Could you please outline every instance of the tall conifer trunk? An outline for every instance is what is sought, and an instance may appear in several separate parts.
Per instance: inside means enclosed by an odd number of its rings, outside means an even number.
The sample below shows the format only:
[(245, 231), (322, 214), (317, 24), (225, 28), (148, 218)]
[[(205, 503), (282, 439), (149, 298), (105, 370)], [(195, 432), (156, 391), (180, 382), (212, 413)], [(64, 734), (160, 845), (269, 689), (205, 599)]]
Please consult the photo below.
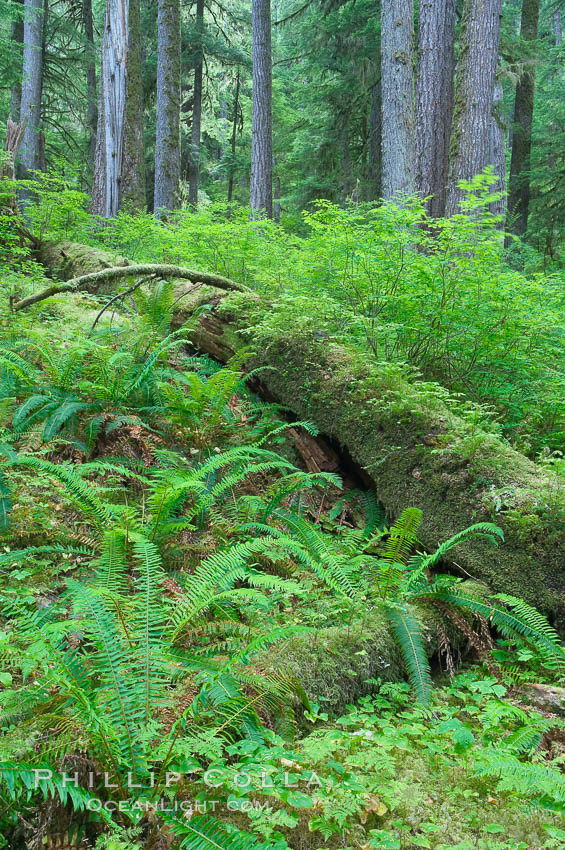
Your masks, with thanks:
[(380, 78), (372, 88), (370, 106), (368, 148), (368, 177), (369, 181), (368, 194), (368, 199), (372, 200), (380, 198), (382, 193), (382, 170), (381, 137), (382, 112), (381, 101), (381, 83)]
[[(24, 39), (23, 1), (24, 0), (17, 0), (18, 4), (18, 10), (21, 5), (22, 14), (12, 21), (11, 30), (11, 41), (14, 45), (14, 55), (20, 57), (20, 52)], [(11, 90), (11, 106), (10, 110), (11, 120), (15, 123), (19, 123), (20, 119), (21, 108), (22, 76), (12, 84)]]
[(179, 203), (178, 195), (180, 178), (180, 103), (181, 81), (181, 17), (180, 0), (158, 0), (158, 56), (157, 79), (156, 135), (154, 209), (157, 214), (161, 210), (171, 210), (177, 208)]
[(194, 64), (194, 81), (191, 138), (191, 147), (189, 161), (189, 203), (196, 208), (198, 202), (200, 163), (201, 137), (202, 100), (203, 88), (203, 39), (204, 17), (204, 0), (197, 0), (196, 9), (196, 28), (197, 40)]
[(447, 215), (454, 215), (458, 210), (464, 193), (458, 186), (459, 181), (469, 181), (486, 168), (490, 160), (490, 142), (493, 101), (498, 52), (502, 0), (465, 0), (456, 77), (454, 116), (450, 148), (450, 169), (446, 208)]
[(432, 196), (427, 204), (428, 212), (434, 217), (444, 216), (449, 165), (449, 148), (453, 107), (454, 67), (454, 51), (456, 8), (456, 0), (421, 0), (419, 17), (419, 64), (416, 94), (416, 121), (417, 165), (416, 188), (423, 197)]
[[(517, 85), (515, 99), (510, 172), (510, 184), (508, 205), (509, 227), (513, 233), (520, 236), (524, 235), (527, 229), (530, 198), (530, 160), (535, 81), (535, 67), (530, 59)], [(539, 10), (539, 0), (523, 0), (521, 16), (521, 38), (525, 43), (537, 41)]]
[(95, 157), (98, 113), (97, 96), (95, 55), (94, 46), (94, 35), (92, 5), (92, 0), (83, 0), (82, 7), (82, 14), (86, 45), (87, 57), (86, 71), (87, 93), (87, 124), (89, 131), (89, 141), (90, 163), (92, 169)]
[(270, 0), (252, 0), (253, 58), (252, 129), (250, 205), (252, 217), (273, 217), (272, 162), (272, 64), (271, 41), (271, 13)]
[(413, 0), (382, 0), (381, 25), (381, 77), (382, 99), (382, 181), (383, 197), (388, 200), (400, 195), (411, 194), (415, 191), (415, 115), (414, 92), (414, 43)]
[[(490, 139), (490, 154), (489, 161), (492, 166), (498, 182), (492, 187), (495, 192), (506, 192), (506, 151), (507, 123), (504, 116), (504, 95), (501, 80), (496, 80), (494, 89)], [(504, 216), (506, 211), (506, 197), (504, 196), (490, 206), (492, 214)], [(504, 228), (504, 220), (503, 219), (499, 227)]]
[(20, 176), (24, 178), (30, 176), (29, 171), (39, 168), (40, 150), (40, 129), (43, 71), (43, 30), (45, 23), (44, 19), (43, 0), (25, 0), (24, 6), (23, 55), (22, 80), (20, 111), (20, 121), (25, 124), (19, 152)]
[(237, 128), (239, 113), (240, 70), (238, 65), (236, 76), (236, 84), (234, 98), (232, 124), (232, 128), (230, 144), (231, 157), (229, 167), (227, 199), (228, 203), (232, 203), (235, 166), (235, 160), (237, 133)]
[(106, 15), (102, 42), (101, 89), (92, 202), (92, 212), (105, 217), (113, 217), (123, 207), (133, 210), (145, 208), (145, 176), (143, 138), (143, 98), (141, 74), (141, 38), (139, 8), (139, 0), (107, 0)]

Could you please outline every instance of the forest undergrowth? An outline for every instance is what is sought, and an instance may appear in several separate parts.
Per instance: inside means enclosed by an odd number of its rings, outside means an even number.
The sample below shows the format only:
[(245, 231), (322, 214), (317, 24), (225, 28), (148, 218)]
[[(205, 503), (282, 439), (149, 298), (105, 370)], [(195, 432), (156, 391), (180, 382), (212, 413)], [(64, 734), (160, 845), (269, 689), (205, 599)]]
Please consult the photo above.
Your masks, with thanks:
[(429, 219), (421, 201), (414, 199), (403, 208), (390, 204), (353, 204), (345, 209), (321, 200), (312, 212), (303, 212), (300, 224), (291, 219), (280, 227), (269, 220), (249, 222), (247, 209), (205, 204), (196, 211), (171, 213), (165, 223), (149, 215), (120, 213), (114, 220), (102, 222), (86, 213), (87, 198), (57, 178), (40, 178), (40, 202), (30, 210), (35, 231), (44, 238), (68, 239), (114, 251), (138, 262), (168, 262), (216, 272), (250, 287), (274, 303), (273, 321), (355, 344), (373, 361), (405, 364), (406, 373), (445, 387), (462, 413), (495, 430), (523, 452), (558, 466), (564, 443), (564, 383), (563, 274), (561, 269), (544, 269), (536, 252), (517, 240), (509, 252), (504, 250), (500, 218), (490, 212), (494, 196), (490, 190), (493, 179), (488, 173), (475, 178), (467, 187), (463, 213), (447, 219)]
[[(562, 690), (565, 653), (559, 636), (543, 616), (528, 604), (457, 574), (445, 558), (473, 537), (504, 547), (503, 534), (494, 523), (478, 522), (426, 552), (417, 539), (422, 513), (412, 504), (394, 517), (344, 468), (329, 472), (310, 467), (297, 438), (316, 440), (316, 428), (256, 395), (245, 351), (223, 367), (189, 347), (189, 328), (169, 331), (177, 294), (170, 281), (140, 288), (93, 323), (109, 296), (67, 295), (36, 305), (31, 312), (9, 313), (8, 297), (27, 295), (45, 283), (45, 274), (6, 222), (5, 305), (0, 331), (1, 433), (0, 437), (1, 623), (0, 847), (95, 847), (108, 850), (179, 847), (191, 850), (410, 848), (509, 850), (565, 847)], [(216, 207), (173, 216), (169, 222), (122, 214), (104, 227), (81, 212), (83, 197), (54, 185), (45, 190), (31, 226), (44, 238), (67, 238), (113, 249), (139, 261), (180, 263), (230, 276), (277, 302), (271, 320), (334, 339), (354, 340), (373, 359), (405, 363), (406, 373), (444, 382), (459, 409), (559, 470), (562, 444), (562, 326), (551, 320), (563, 306), (557, 276), (503, 267), (497, 230), (485, 212), (444, 222), (433, 244), (419, 208), (320, 206), (298, 233), (246, 221), (241, 212), (226, 220)]]

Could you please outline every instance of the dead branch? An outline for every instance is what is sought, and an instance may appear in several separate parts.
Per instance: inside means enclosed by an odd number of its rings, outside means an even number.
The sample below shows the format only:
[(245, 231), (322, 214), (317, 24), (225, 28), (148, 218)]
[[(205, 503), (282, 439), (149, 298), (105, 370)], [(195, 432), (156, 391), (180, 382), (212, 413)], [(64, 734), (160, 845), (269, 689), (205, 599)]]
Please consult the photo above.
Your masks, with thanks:
[(224, 291), (234, 291), (249, 292), (248, 288), (241, 284), (219, 275), (192, 270), (181, 266), (160, 264), (139, 264), (109, 268), (74, 278), (64, 283), (54, 284), (40, 292), (20, 300), (12, 305), (12, 311), (17, 312), (60, 293), (81, 291), (103, 282), (123, 277), (150, 277), (154, 280), (166, 278), (172, 278), (189, 280), (194, 283), (198, 283), (215, 287)]

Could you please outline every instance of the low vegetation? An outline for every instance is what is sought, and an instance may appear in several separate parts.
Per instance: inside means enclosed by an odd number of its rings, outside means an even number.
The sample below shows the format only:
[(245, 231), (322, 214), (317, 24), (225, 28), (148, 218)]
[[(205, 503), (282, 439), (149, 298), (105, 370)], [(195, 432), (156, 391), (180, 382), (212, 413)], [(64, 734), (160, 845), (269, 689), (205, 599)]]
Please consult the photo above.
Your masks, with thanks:
[[(565, 655), (552, 605), (508, 589), (519, 584), (499, 566), (527, 551), (533, 584), (541, 574), (542, 552), (560, 546), (562, 327), (548, 318), (560, 305), (557, 278), (509, 270), (479, 182), (471, 199), (477, 213), (443, 222), (433, 235), (420, 208), (321, 206), (293, 232), (211, 208), (162, 221), (122, 214), (105, 226), (83, 213), (81, 195), (48, 185), (26, 229), (5, 218), (4, 304), (0, 338), (1, 419), (0, 424), (1, 624), (0, 846), (16, 848), (83, 846), (109, 850), (180, 847), (190, 850), (341, 850), (427, 847), (439, 850), (522, 850), (565, 847), (562, 715), (560, 701)], [(386, 461), (387, 486), (405, 495), (405, 475), (433, 491), (428, 469), (450, 452), (474, 472), (477, 488), (456, 500), (471, 506), (465, 520), (446, 535), (421, 500), (379, 502), (379, 472), (358, 452), (353, 419), (331, 447), (316, 427), (332, 416), (337, 428), (356, 376), (372, 417), (387, 414), (400, 444), (405, 414), (427, 423), (413, 443), (423, 459), (421, 483), (400, 461)], [(249, 288), (220, 302), (206, 290), (194, 296), (169, 275), (143, 283), (127, 278), (105, 291), (61, 291), (16, 311), (9, 309), (52, 283), (56, 272), (37, 260), (67, 255), (66, 279), (96, 270), (102, 248), (129, 260), (204, 269)], [(529, 511), (511, 513), (511, 494), (493, 491), (490, 514), (479, 507), (491, 481), (481, 477), (485, 458), (496, 458), (514, 494), (536, 480)], [(210, 321), (231, 324), (233, 349), (217, 360), (196, 345)], [(296, 359), (284, 361), (285, 336), (301, 342)], [(474, 551), (479, 574), (466, 575), (464, 553)], [(545, 539), (537, 541), (530, 516), (543, 517)], [(318, 370), (327, 371), (326, 397), (313, 384)], [(84, 245), (72, 259), (60, 238)], [(313, 450), (333, 464), (312, 464)], [(527, 323), (535, 306), (539, 328)], [(428, 428), (431, 413), (444, 429)], [(543, 396), (543, 420), (533, 414)]]

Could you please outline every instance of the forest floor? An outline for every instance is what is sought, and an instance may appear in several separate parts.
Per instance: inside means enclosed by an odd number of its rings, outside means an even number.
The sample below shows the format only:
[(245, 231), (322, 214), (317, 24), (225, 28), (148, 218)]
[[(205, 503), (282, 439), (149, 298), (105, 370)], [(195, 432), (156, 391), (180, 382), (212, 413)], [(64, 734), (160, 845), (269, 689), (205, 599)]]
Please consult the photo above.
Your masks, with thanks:
[[(435, 684), (429, 705), (417, 704), (387, 642), (377, 653), (391, 653), (388, 661), (359, 640), (358, 630), (375, 641), (370, 600), (355, 606), (296, 553), (264, 550), (251, 560), (254, 578), (237, 598), (249, 575), (240, 574), (233, 598), (207, 600), (207, 613), (183, 628), (181, 645), (202, 662), (234, 657), (248, 672), (267, 677), (277, 657), (283, 678), (293, 658), (292, 678), (239, 725), (212, 692), (223, 674), (236, 699), (256, 700), (262, 685), (241, 675), (237, 694), (235, 667), (206, 665), (170, 681), (161, 713), (162, 736), (180, 716), (184, 718), (170, 767), (191, 777), (176, 794), (190, 801), (202, 843), (181, 846), (260, 846), (279, 849), (412, 848), (509, 850), (565, 847), (561, 815), (565, 794), (561, 771), (565, 725), (559, 704), (533, 707), (526, 681), (556, 683), (556, 673), (544, 670), (539, 652), (500, 638), (492, 653), (500, 665), (498, 676), (473, 659), (473, 648), (440, 632), (439, 651), (431, 651)], [(250, 524), (283, 529), (281, 509), (289, 511), (347, 555), (363, 539), (373, 559), (386, 549), (390, 521), (362, 489), (304, 467), (305, 454), (284, 421), (284, 411), (250, 394), (238, 365), (223, 367), (190, 352), (161, 325), (172, 293), (164, 288), (138, 298), (137, 314), (105, 314), (94, 337), (87, 335), (99, 306), (95, 296), (74, 296), (45, 307), (32, 326), (17, 317), (3, 325), (2, 355), (7, 369), (4, 413), (10, 449), (39, 460), (39, 465), (9, 471), (12, 506), (1, 558), (3, 599), (19, 601), (13, 622), (36, 610), (55, 613), (49, 632), (38, 622), (34, 636), (6, 623), (2, 638), (5, 721), (1, 746), (3, 764), (44, 763), (49, 754), (40, 743), (45, 730), (59, 741), (71, 766), (74, 754), (98, 768), (103, 762), (94, 734), (68, 694), (55, 713), (37, 698), (38, 681), (52, 694), (67, 693), (64, 677), (54, 681), (45, 635), (62, 635), (88, 657), (92, 650), (83, 634), (85, 613), (69, 597), (69, 579), (90, 582), (95, 571), (118, 569), (103, 546), (110, 514), (100, 519), (91, 509), (95, 499), (113, 507), (114, 523), (126, 516), (133, 532), (158, 541), (162, 560), (157, 593), (174, 599), (198, 572), (198, 566), (248, 538)], [(5, 847), (35, 846), (40, 837), (54, 847), (76, 827), (76, 840), (113, 850), (168, 845), (166, 826), (153, 831), (147, 817), (113, 816), (110, 823), (64, 803), (60, 789), (44, 787), (48, 805), (25, 793), (16, 777), (2, 790), (7, 806), (1, 818)], [(209, 464), (198, 488), (182, 490), (155, 532), (155, 495), (164, 500), (162, 484), (179, 488), (170, 471), (195, 470)], [(148, 769), (163, 756), (150, 731), (140, 731), (139, 757)], [(224, 823), (224, 832), (208, 833), (198, 818), (205, 813)], [(346, 706), (331, 697), (344, 683), (356, 699)], [(15, 696), (20, 722), (8, 720)], [(214, 705), (230, 731), (224, 735), (213, 710)], [(134, 582), (135, 558), (123, 567)], [(90, 670), (106, 691), (104, 671)], [(309, 692), (303, 695), (295, 679), (302, 680)], [(204, 491), (204, 507), (193, 512)], [(62, 467), (77, 479), (61, 476)]]
[[(0, 326), (0, 661), (0, 849), (83, 848), (105, 850), (365, 850), (565, 850), (565, 651), (559, 634), (534, 604), (560, 626), (564, 529), (562, 359), (559, 280), (519, 274), (501, 263), (499, 234), (485, 221), (446, 223), (432, 238), (405, 209), (338, 209), (324, 203), (297, 234), (211, 209), (157, 223), (151, 216), (121, 216), (104, 227), (81, 211), (76, 192), (44, 193), (31, 225), (42, 236), (32, 257), (7, 220), (4, 304)], [(47, 285), (128, 260), (186, 265), (234, 278), (247, 292), (189, 297), (174, 281), (154, 279), (113, 302), (116, 287), (26, 301)]]

